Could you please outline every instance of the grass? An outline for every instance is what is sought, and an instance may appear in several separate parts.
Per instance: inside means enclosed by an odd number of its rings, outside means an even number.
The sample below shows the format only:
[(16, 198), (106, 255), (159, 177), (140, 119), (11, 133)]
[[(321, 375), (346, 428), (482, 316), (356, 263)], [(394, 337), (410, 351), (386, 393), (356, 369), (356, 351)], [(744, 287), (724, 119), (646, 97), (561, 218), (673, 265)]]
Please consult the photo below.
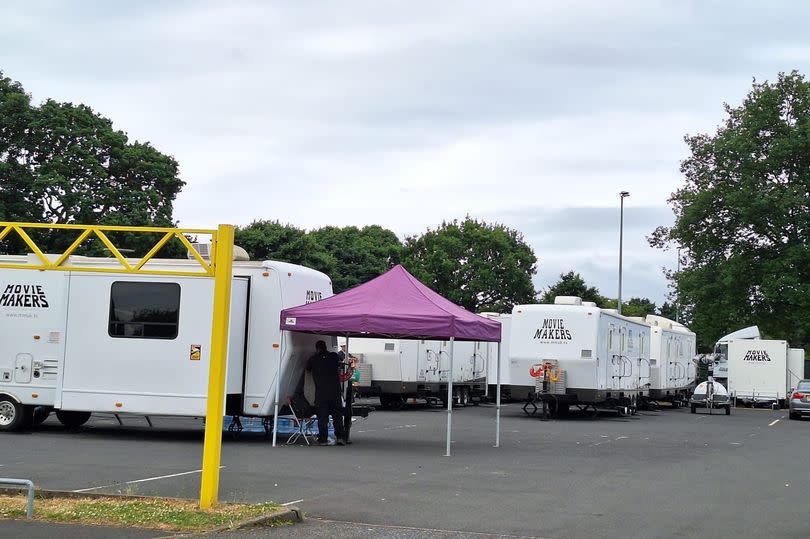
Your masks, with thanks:
[[(261, 516), (280, 509), (279, 505), (273, 503), (251, 504), (219, 504), (216, 508), (209, 510), (200, 510), (195, 501), (157, 498), (138, 499), (84, 498), (36, 498), (34, 505), (34, 519), (64, 523), (76, 523), (96, 525), (138, 527), (171, 531), (204, 531), (220, 527), (233, 525), (240, 521)], [(0, 495), (0, 518), (26, 518), (26, 496)]]

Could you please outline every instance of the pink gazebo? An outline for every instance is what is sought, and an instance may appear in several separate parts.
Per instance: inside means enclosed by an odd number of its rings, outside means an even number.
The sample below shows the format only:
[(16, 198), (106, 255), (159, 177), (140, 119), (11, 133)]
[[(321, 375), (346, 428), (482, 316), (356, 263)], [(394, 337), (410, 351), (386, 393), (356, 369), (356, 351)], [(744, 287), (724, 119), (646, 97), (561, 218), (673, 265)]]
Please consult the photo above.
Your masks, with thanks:
[[(397, 265), (383, 275), (340, 294), (309, 304), (286, 309), (281, 312), (280, 326), (282, 330), (341, 336), (349, 337), (361, 337), (366, 338), (383, 337), (405, 339), (433, 339), (450, 341), (450, 373), (453, 368), (453, 344), (455, 340), (501, 342), (501, 328), (499, 322), (472, 313), (448, 300), (429, 288), (414, 277), (401, 266)], [(452, 416), (452, 375), (448, 379), (446, 455), (450, 456), (450, 447)], [(500, 349), (499, 345), (496, 415), (496, 446), (499, 445), (500, 400)], [(351, 418), (351, 403), (347, 402), (347, 416)]]

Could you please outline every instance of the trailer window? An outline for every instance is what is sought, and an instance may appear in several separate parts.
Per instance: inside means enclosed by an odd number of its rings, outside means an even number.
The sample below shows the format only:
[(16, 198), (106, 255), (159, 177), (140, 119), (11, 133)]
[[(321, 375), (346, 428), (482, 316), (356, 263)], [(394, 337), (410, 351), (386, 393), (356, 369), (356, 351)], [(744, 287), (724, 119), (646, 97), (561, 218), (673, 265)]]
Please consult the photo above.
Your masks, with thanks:
[(180, 287), (177, 283), (129, 282), (120, 281), (112, 283), (108, 332), (111, 337), (122, 338), (175, 339), (178, 334)]

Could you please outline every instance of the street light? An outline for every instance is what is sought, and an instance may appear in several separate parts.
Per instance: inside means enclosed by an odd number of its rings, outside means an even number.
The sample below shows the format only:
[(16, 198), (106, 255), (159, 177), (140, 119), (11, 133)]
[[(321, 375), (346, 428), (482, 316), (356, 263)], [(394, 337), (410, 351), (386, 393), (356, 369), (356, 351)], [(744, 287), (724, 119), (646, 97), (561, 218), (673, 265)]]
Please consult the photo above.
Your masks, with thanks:
[(619, 257), (619, 272), (618, 295), (617, 309), (619, 315), (622, 311), (622, 262), (623, 240), (623, 206), (624, 198), (629, 197), (630, 193), (627, 191), (620, 191), (620, 234)]
[(676, 291), (675, 304), (675, 321), (679, 323), (679, 288), (678, 278), (679, 278), (681, 260), (680, 262), (680, 254), (681, 250), (678, 246), (677, 253), (677, 268), (675, 284)]

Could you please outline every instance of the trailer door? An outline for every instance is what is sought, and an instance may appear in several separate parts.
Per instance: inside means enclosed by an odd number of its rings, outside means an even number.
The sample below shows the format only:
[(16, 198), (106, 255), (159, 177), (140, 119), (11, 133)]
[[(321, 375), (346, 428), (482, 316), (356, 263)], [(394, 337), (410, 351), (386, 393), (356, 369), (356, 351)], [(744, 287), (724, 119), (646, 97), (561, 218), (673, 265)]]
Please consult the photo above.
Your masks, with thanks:
[[(226, 393), (235, 397), (228, 397), (232, 399), (238, 396), (240, 401), (242, 396), (246, 356), (246, 338), (248, 310), (249, 277), (235, 277), (232, 282), (229, 329)], [(236, 410), (242, 408), (240, 403)]]

